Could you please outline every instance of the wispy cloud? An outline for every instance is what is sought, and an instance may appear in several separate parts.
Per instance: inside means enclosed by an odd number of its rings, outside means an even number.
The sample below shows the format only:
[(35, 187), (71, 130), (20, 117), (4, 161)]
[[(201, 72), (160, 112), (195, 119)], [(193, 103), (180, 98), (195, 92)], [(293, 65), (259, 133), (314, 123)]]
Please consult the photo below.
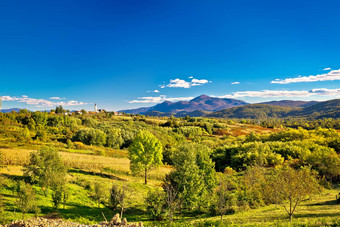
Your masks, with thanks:
[(58, 97), (50, 97), (51, 100), (62, 100), (62, 98)]
[(159, 90), (149, 90), (151, 91), (147, 91), (147, 93), (159, 93)]
[(1, 97), (2, 101), (12, 101), (20, 103), (24, 103), (28, 105), (31, 105), (37, 107), (52, 107), (61, 105), (66, 107), (67, 106), (76, 106), (87, 105), (88, 103), (73, 100), (67, 101), (54, 101), (43, 99), (31, 98), (25, 95), (24, 95), (20, 97), (8, 96), (3, 96)]
[(235, 85), (240, 84), (240, 82), (233, 82), (230, 84)]
[(127, 101), (130, 103), (158, 103), (166, 101), (173, 101), (171, 102), (180, 101), (187, 101), (192, 99), (195, 97), (183, 97), (169, 98), (165, 95), (161, 95), (157, 97), (140, 97), (135, 100)]
[(272, 83), (281, 84), (285, 84), (301, 82), (308, 82), (325, 81), (329, 81), (340, 80), (340, 69), (338, 70), (333, 70), (327, 73), (316, 75), (304, 76), (300, 76), (293, 78), (289, 78), (281, 80), (282, 79), (277, 79), (273, 81), (270, 82)]
[(327, 71), (331, 70), (331, 68), (324, 68), (323, 71)]
[(169, 84), (165, 85), (160, 85), (161, 88), (169, 87), (172, 88), (189, 88), (193, 86), (200, 86), (212, 82), (205, 79), (197, 79), (190, 77), (193, 79), (190, 81), (186, 81), (178, 78), (176, 79), (171, 79)]
[(256, 97), (267, 98), (274, 97), (272, 98), (279, 97), (308, 97), (317, 95), (326, 96), (330, 96), (339, 97), (340, 95), (340, 89), (336, 89), (316, 88), (318, 89), (306, 90), (295, 90), (291, 91), (287, 90), (272, 90), (250, 91), (244, 91), (236, 92), (230, 95), (219, 96), (221, 97), (219, 98), (233, 98), (252, 97)]

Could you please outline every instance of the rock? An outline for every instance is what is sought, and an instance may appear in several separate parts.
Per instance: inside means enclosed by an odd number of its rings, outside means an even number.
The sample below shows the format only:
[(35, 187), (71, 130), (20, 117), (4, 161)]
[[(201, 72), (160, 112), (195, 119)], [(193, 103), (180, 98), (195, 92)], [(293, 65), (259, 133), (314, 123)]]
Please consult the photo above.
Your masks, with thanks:
[(117, 213), (117, 215), (116, 213), (112, 219), (111, 218), (111, 223), (115, 225), (120, 225), (121, 223), (120, 215)]
[(127, 225), (128, 223), (126, 218), (125, 218), (121, 221), (121, 225)]

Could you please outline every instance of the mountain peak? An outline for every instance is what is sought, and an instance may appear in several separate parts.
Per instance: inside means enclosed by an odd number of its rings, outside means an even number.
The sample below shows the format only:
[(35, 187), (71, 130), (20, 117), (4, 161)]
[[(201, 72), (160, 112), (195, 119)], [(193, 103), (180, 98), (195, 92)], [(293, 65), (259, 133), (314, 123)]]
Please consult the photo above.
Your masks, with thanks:
[(199, 96), (198, 96), (195, 98), (190, 101), (195, 101), (208, 99), (211, 98), (211, 97), (204, 94), (203, 94)]

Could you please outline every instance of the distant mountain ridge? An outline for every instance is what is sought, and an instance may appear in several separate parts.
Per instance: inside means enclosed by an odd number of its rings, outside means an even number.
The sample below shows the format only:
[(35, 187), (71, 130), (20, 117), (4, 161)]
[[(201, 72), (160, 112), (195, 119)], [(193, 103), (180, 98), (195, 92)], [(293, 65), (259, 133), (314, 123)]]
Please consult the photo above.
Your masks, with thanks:
[(340, 99), (331, 100), (322, 102), (312, 101), (303, 101), (287, 100), (264, 102), (256, 104), (250, 104), (241, 100), (210, 97), (206, 95), (201, 95), (189, 101), (170, 102), (166, 101), (151, 107), (147, 107), (135, 109), (118, 111), (121, 112), (136, 114), (140, 114), (152, 116), (169, 116), (173, 115), (177, 117), (191, 116), (192, 117), (198, 117), (235, 118), (249, 118), (253, 119), (293, 117), (302, 117), (312, 119), (318, 119), (327, 117), (336, 118), (340, 118)]
[(174, 102), (166, 101), (151, 107), (137, 108), (139, 109), (124, 110), (118, 111), (121, 112), (136, 114), (143, 114), (147, 115), (147, 113), (153, 113), (154, 111), (158, 112), (176, 114), (180, 112), (186, 112), (188, 113), (199, 110), (204, 111), (209, 111), (211, 112), (233, 107), (245, 105), (250, 104), (241, 100), (210, 97), (206, 95), (201, 95), (189, 101), (182, 101)]
[(8, 109), (4, 109), (0, 110), (0, 112), (5, 113), (9, 113), (13, 111), (18, 112), (19, 112), (20, 108), (12, 108)]
[(274, 106), (278, 106), (295, 107), (305, 107), (313, 105), (319, 103), (316, 101), (304, 101), (286, 100), (283, 100), (279, 101), (273, 101), (258, 103), (261, 104), (265, 104)]
[(279, 118), (289, 117), (292, 118), (303, 118), (310, 119), (335, 118), (340, 118), (340, 99), (335, 99), (322, 102), (316, 102), (316, 104), (310, 105), (306, 107), (292, 107), (273, 105), (263, 104), (252, 104), (239, 107), (236, 107), (219, 111), (206, 115), (206, 117), (221, 118), (241, 118), (256, 119)]

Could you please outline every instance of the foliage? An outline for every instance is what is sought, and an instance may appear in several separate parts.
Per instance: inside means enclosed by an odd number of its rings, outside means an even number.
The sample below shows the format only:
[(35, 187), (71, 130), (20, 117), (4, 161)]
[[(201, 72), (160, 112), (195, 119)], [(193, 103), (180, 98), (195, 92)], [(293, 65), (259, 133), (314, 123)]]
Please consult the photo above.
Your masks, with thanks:
[(130, 165), (131, 171), (135, 173), (144, 170), (145, 176), (145, 184), (147, 184), (147, 173), (152, 167), (156, 167), (162, 165), (162, 145), (156, 137), (151, 133), (147, 131), (142, 131), (134, 138), (133, 142), (129, 148), (129, 153)]
[(214, 165), (209, 156), (211, 152), (209, 148), (203, 145), (197, 144), (183, 144), (174, 154), (172, 158), (175, 168), (175, 169), (169, 176), (170, 179), (174, 187), (178, 189), (180, 202), (184, 208), (189, 209), (189, 210), (195, 207), (201, 210), (208, 207), (210, 202), (210, 196), (216, 184), (216, 174), (214, 169)]
[(45, 193), (48, 194), (49, 187), (55, 188), (60, 187), (60, 185), (65, 183), (66, 172), (66, 168), (63, 163), (57, 151), (49, 147), (45, 147), (36, 152), (32, 152), (30, 156), (30, 160), (28, 165), (26, 166), (24, 171), (24, 175), (28, 177), (32, 183), (38, 183), (45, 188)]
[(90, 128), (92, 129), (82, 129), (77, 132), (73, 139), (75, 141), (79, 141), (85, 143), (83, 144), (91, 145), (95, 145), (102, 146), (106, 144), (106, 140), (107, 138), (106, 134), (102, 131), (98, 129), (94, 129)]
[(29, 184), (24, 183), (23, 181), (19, 181), (17, 185), (17, 190), (16, 188), (17, 195), (17, 199), (16, 204), (22, 213), (22, 217), (24, 220), (25, 213), (32, 211), (36, 213), (37, 215), (40, 211), (39, 208), (37, 206), (35, 192), (31, 185)]
[(126, 185), (124, 184), (121, 186), (113, 185), (110, 191), (110, 204), (113, 209), (120, 209), (120, 216), (122, 219), (123, 215), (123, 212), (127, 209), (128, 203), (128, 189)]
[(107, 197), (107, 191), (105, 185), (99, 182), (95, 182), (94, 187), (93, 194), (93, 198), (97, 201), (98, 205), (98, 209), (99, 208), (101, 203), (105, 201)]
[(288, 166), (284, 166), (279, 172), (275, 178), (271, 178), (270, 180), (275, 181), (270, 186), (279, 185), (280, 187), (276, 187), (272, 189), (276, 194), (278, 201), (282, 203), (285, 210), (289, 216), (290, 220), (292, 220), (293, 215), (298, 205), (309, 196), (319, 191), (319, 185), (315, 176), (314, 172), (308, 168), (303, 168), (299, 170), (296, 170)]
[(155, 189), (148, 192), (147, 196), (145, 201), (147, 210), (150, 215), (154, 220), (158, 220), (159, 221), (163, 219), (165, 207), (165, 195), (164, 191), (159, 189)]

